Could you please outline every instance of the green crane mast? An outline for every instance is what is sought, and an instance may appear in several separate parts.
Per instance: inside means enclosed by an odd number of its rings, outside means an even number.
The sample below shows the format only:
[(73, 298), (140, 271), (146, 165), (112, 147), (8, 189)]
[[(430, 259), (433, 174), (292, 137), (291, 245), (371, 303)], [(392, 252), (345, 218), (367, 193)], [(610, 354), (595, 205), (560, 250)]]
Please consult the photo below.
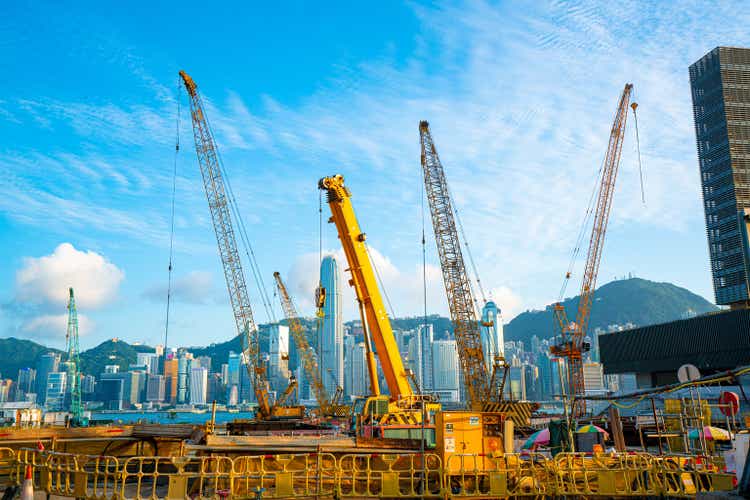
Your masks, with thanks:
[(81, 375), (79, 369), (80, 365), (79, 348), (79, 334), (77, 312), (75, 301), (73, 287), (69, 288), (68, 319), (66, 338), (67, 364), (67, 378), (69, 386), (69, 392), (71, 397), (69, 410), (72, 414), (71, 425), (76, 426), (81, 426), (85, 425), (83, 414), (82, 400), (81, 395)]

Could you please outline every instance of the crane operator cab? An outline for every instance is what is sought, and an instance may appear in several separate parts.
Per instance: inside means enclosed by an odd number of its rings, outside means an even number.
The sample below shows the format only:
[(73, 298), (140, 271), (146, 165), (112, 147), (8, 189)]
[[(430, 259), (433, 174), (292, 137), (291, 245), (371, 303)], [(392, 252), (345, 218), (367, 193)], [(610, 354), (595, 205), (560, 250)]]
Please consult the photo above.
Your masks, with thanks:
[(423, 440), (426, 448), (433, 449), (436, 444), (436, 432), (435, 428), (436, 416), (441, 410), (441, 406), (432, 395), (414, 395), (391, 402), (389, 395), (378, 395), (359, 399), (355, 401), (353, 410), (355, 431), (358, 444), (374, 445), (398, 448), (419, 448)]

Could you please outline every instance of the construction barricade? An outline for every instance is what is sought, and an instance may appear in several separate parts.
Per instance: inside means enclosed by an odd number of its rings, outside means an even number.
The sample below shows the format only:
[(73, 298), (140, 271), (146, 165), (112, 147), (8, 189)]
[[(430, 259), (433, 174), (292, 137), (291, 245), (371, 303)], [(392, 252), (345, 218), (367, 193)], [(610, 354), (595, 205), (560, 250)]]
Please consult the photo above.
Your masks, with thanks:
[(25, 449), (15, 452), (0, 448), (0, 470), (4, 471), (5, 485), (19, 484), (27, 467), (32, 469), (35, 489), (60, 497), (102, 500), (121, 498), (143, 499), (180, 498), (319, 499), (352, 498), (369, 499), (555, 497), (646, 497), (650, 496), (693, 497), (699, 493), (731, 490), (733, 475), (722, 473), (724, 466), (718, 458), (678, 456), (654, 456), (643, 453), (562, 453), (551, 459), (539, 454), (470, 455), (452, 454), (444, 465), (438, 455), (430, 453), (354, 454), (309, 453), (244, 456), (131, 457), (119, 460), (115, 457), (82, 455)]
[(347, 454), (340, 457), (338, 463), (337, 493), (339, 497), (396, 498), (424, 498), (441, 496), (443, 489), (441, 460), (436, 454), (402, 453), (404, 454)]

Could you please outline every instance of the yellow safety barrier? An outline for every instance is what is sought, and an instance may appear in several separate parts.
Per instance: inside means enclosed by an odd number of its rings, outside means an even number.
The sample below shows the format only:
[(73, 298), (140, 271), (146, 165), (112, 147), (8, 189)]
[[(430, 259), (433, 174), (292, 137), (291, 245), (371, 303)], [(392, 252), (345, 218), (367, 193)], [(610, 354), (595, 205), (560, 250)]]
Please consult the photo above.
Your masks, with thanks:
[(449, 495), (459, 497), (482, 497), (535, 496), (552, 494), (554, 485), (548, 466), (549, 460), (542, 455), (533, 453), (528, 455), (507, 454), (496, 457), (458, 454), (450, 455), (446, 468), (445, 486)]
[(214, 498), (231, 495), (233, 462), (229, 457), (131, 457), (125, 461), (121, 471), (121, 486), (120, 493), (123, 498), (146, 499), (173, 498)]
[(425, 454), (423, 459), (421, 454), (349, 454), (341, 456), (338, 462), (338, 496), (343, 497), (394, 498), (421, 498), (441, 496), (443, 490), (442, 477), (442, 466), (439, 456), (432, 454)]
[(16, 455), (14, 450), (6, 447), (0, 447), (0, 484), (5, 485), (10, 485), (16, 483)]
[(654, 468), (654, 461), (651, 455), (641, 453), (625, 454), (605, 454), (561, 453), (554, 458), (554, 467), (557, 493), (562, 495), (633, 496), (641, 497), (659, 494), (658, 483), (653, 480)]
[(36, 489), (56, 496), (101, 500), (120, 498), (146, 499), (177, 498), (323, 499), (344, 498), (380, 499), (387, 498), (484, 498), (581, 496), (605, 498), (658, 496), (694, 497), (697, 493), (732, 490), (732, 475), (722, 473), (725, 464), (718, 458), (677, 456), (654, 456), (643, 453), (606, 454), (560, 453), (553, 460), (538, 454), (509, 454), (494, 456), (453, 454), (444, 465), (438, 455), (413, 453), (377, 454), (348, 454), (337, 457), (329, 453), (287, 454), (236, 457), (210, 456), (173, 457), (133, 457), (122, 460), (108, 456), (81, 455), (25, 449), (15, 452), (0, 447), (0, 467), (19, 484), (27, 467), (32, 467)]

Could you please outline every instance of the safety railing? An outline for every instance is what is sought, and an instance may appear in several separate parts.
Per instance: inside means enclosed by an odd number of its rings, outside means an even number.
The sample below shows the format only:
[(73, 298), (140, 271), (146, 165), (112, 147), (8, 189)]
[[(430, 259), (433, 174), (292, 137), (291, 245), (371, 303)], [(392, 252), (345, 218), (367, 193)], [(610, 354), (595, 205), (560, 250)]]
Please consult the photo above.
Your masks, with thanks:
[(337, 462), (334, 455), (327, 453), (312, 453), (308, 454), (290, 454), (255, 456), (244, 456), (235, 458), (233, 464), (233, 496), (248, 497), (277, 498), (304, 497), (329, 497), (333, 495), (335, 488)]
[(13, 449), (5, 447), (0, 447), (0, 484), (13, 484), (16, 480), (16, 454)]
[(130, 457), (122, 460), (109, 456), (80, 455), (27, 449), (16, 451), (0, 448), (0, 468), (13, 483), (22, 482), (27, 466), (32, 469), (35, 488), (55, 496), (102, 500), (121, 498), (144, 499), (179, 498), (323, 499), (344, 498), (382, 499), (387, 498), (482, 498), (575, 496), (604, 498), (657, 496), (692, 497), (702, 492), (731, 490), (733, 476), (723, 473), (723, 462), (704, 457), (654, 456), (642, 453), (614, 454), (560, 453), (553, 460), (538, 454), (471, 455), (451, 454), (444, 464), (440, 456), (431, 453), (349, 454), (338, 456), (328, 453), (286, 454), (251, 456)]
[(542, 455), (533, 453), (524, 455), (514, 454), (506, 454), (498, 456), (482, 455), (454, 454), (449, 457), (445, 469), (445, 487), (452, 497), (478, 497), (535, 496), (552, 494), (554, 485), (549, 467), (549, 460)]
[(338, 461), (337, 493), (339, 497), (398, 498), (424, 498), (441, 496), (443, 489), (441, 460), (439, 456), (434, 454), (404, 454), (347, 454), (340, 457)]

